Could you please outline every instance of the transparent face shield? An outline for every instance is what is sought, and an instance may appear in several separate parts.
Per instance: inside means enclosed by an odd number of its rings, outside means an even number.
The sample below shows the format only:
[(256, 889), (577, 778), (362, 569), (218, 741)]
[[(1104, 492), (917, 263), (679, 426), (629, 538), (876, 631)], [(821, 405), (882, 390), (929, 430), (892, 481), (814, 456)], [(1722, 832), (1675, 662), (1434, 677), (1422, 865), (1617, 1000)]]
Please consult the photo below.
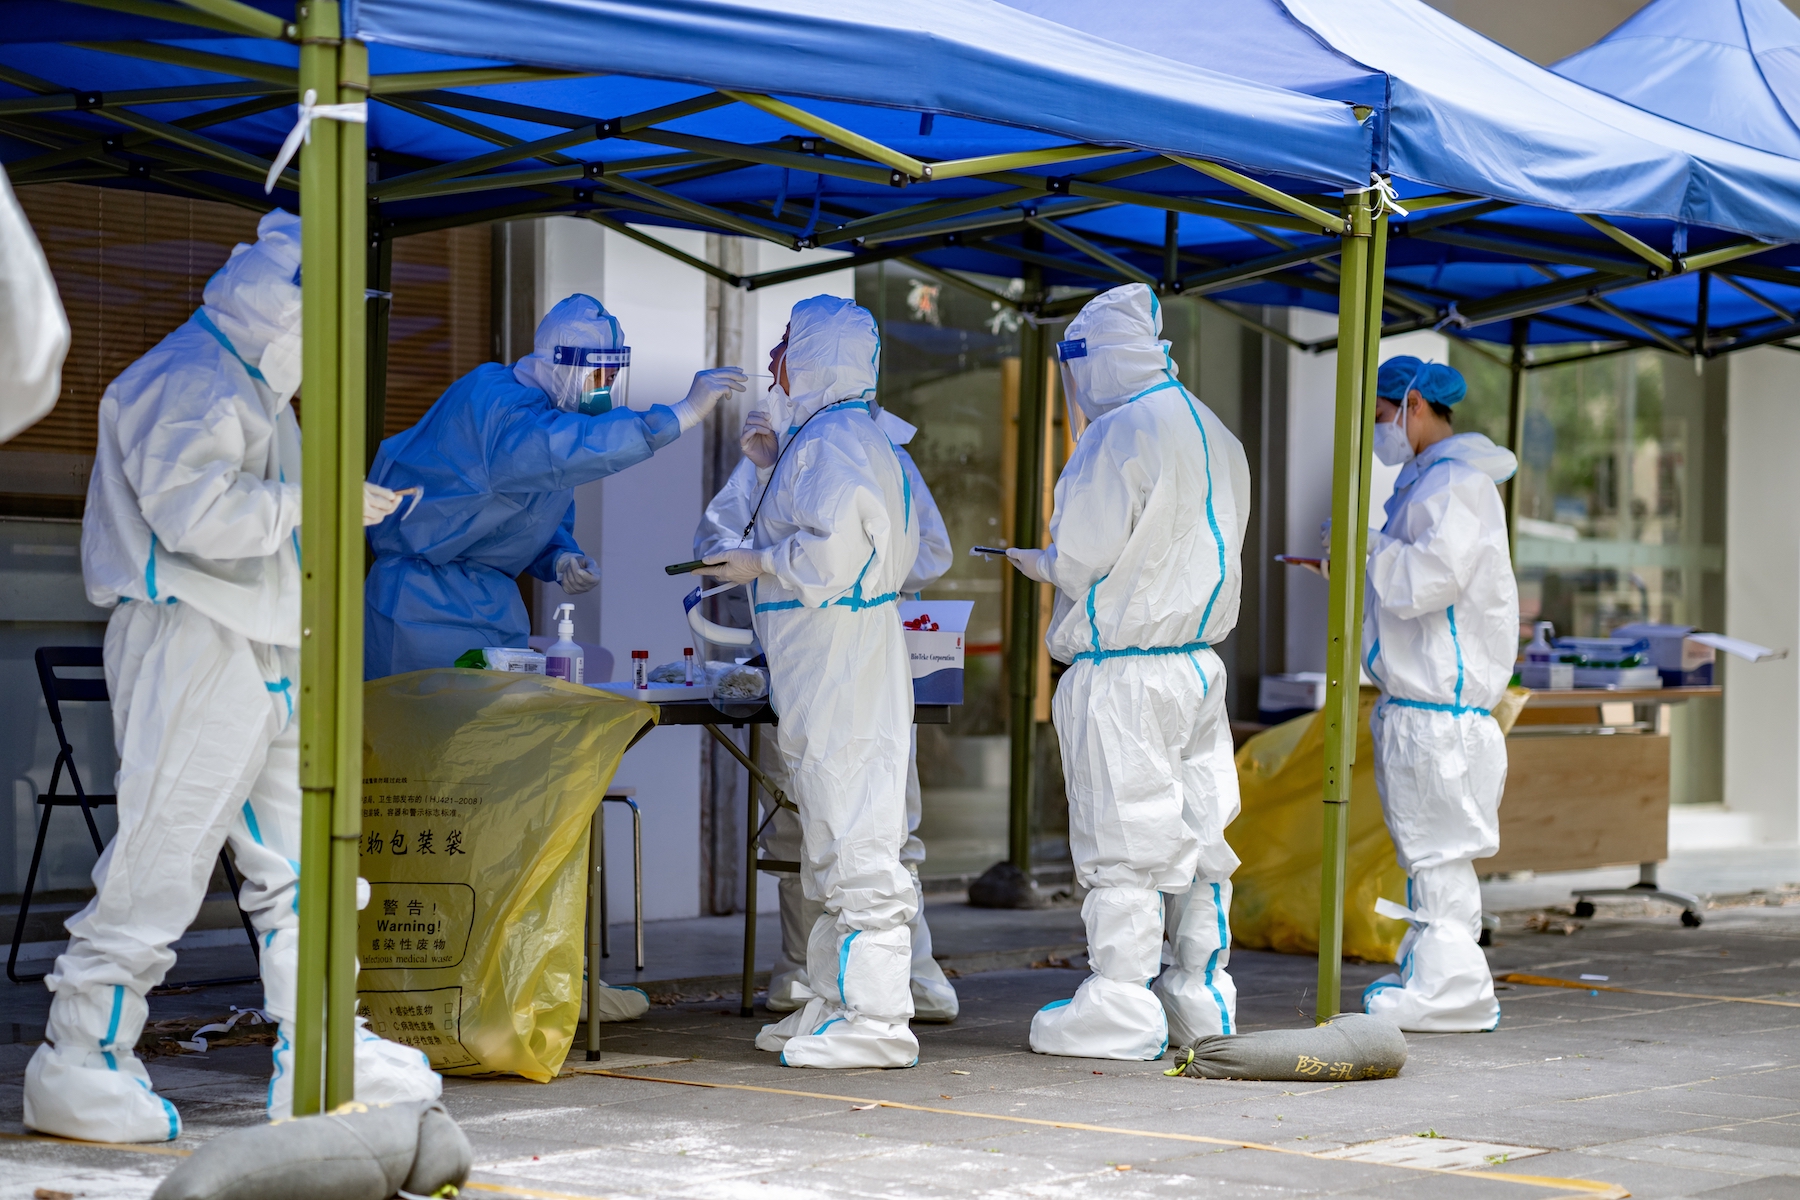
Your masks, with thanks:
[(627, 407), (630, 360), (630, 348), (605, 349), (557, 345), (553, 349), (552, 361), (561, 374), (566, 371), (573, 377), (569, 393), (576, 397), (575, 410), (585, 415), (598, 415), (614, 409)]
[(1071, 364), (1072, 360), (1087, 357), (1087, 346), (1085, 338), (1062, 340), (1057, 343), (1058, 362), (1063, 393), (1067, 409), (1068, 428), (1073, 431), (1083, 430), (1088, 422), (1085, 411), (1079, 405), (1077, 383)]

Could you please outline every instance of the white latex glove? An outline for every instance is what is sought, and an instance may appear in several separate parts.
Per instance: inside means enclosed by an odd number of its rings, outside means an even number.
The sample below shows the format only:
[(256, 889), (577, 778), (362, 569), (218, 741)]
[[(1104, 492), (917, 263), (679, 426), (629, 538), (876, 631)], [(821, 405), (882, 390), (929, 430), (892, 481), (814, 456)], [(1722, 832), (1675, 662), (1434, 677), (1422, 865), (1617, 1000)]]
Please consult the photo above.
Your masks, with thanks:
[(734, 584), (748, 583), (764, 573), (762, 551), (746, 548), (718, 551), (707, 559), (709, 569), (706, 573)]
[(1006, 551), (1007, 558), (1020, 572), (1028, 578), (1041, 583), (1053, 583), (1043, 562), (1047, 552), (1041, 549), (1013, 548)]
[(680, 429), (683, 433), (699, 424), (722, 399), (734, 392), (745, 391), (749, 378), (739, 367), (721, 367), (696, 373), (687, 396), (670, 407), (678, 417)]
[(366, 527), (380, 523), (398, 507), (402, 499), (400, 494), (381, 486), (365, 481), (363, 487), (363, 505), (362, 524)]
[(597, 565), (587, 556), (564, 552), (556, 561), (556, 571), (559, 584), (565, 594), (574, 595), (590, 591), (601, 582)]
[(745, 456), (761, 469), (767, 470), (773, 466), (778, 455), (779, 443), (778, 435), (768, 414), (760, 411), (753, 411), (748, 415), (740, 435), (740, 447)]

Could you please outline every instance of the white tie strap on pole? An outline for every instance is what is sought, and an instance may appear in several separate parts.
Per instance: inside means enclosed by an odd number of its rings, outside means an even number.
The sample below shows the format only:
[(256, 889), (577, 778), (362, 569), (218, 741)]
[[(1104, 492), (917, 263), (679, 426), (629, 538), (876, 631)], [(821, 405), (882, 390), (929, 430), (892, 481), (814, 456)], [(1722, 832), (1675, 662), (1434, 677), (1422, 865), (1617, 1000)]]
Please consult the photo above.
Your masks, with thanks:
[(303, 142), (310, 143), (311, 125), (314, 119), (321, 118), (353, 123), (366, 124), (368, 120), (367, 101), (332, 104), (318, 104), (316, 90), (308, 88), (302, 97), (296, 124), (287, 136), (267, 175), (265, 182), (265, 194), (270, 193), (276, 182)]

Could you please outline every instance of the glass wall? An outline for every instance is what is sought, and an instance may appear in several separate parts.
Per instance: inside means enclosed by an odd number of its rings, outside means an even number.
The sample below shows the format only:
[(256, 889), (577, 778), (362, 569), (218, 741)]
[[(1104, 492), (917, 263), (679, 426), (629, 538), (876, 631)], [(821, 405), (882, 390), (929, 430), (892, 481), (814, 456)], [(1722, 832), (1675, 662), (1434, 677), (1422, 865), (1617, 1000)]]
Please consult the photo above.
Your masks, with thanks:
[[(1691, 359), (1642, 350), (1531, 369), (1525, 374), (1523, 432), (1517, 488), (1517, 568), (1523, 637), (1536, 620), (1551, 621), (1558, 635), (1605, 636), (1622, 624), (1647, 621), (1719, 630), (1723, 617), (1725, 361), (1716, 361), (1699, 370)], [(1718, 700), (1704, 700), (1674, 708), (1672, 790), (1675, 803), (1716, 803), (1722, 799), (1722, 711)], [(1457, 429), (1476, 428), (1505, 443), (1510, 373), (1506, 367), (1461, 344), (1453, 344), (1451, 359), (1470, 378), (1471, 398), (1457, 409)]]

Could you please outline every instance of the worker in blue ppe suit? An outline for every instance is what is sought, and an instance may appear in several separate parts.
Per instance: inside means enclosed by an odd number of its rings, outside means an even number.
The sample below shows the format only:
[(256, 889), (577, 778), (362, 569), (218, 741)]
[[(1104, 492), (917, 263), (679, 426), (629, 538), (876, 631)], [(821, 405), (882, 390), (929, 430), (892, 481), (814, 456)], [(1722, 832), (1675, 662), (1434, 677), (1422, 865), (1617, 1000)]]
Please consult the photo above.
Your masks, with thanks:
[(1507, 766), (1505, 739), (1490, 712), (1509, 686), (1518, 647), (1518, 600), (1499, 485), (1515, 473), (1516, 457), (1478, 432), (1455, 434), (1451, 412), (1467, 393), (1461, 374), (1446, 365), (1398, 358), (1383, 365), (1378, 380), (1374, 451), (1385, 465), (1401, 467), (1382, 530), (1369, 536), (1363, 632), (1364, 668), (1382, 692), (1372, 718), (1375, 776), (1392, 842), (1409, 879), (1406, 909), (1384, 900), (1378, 910), (1409, 922), (1396, 972), (1377, 981), (1364, 992), (1364, 1009), (1416, 1032), (1461, 1032), (1493, 1029), (1500, 1018), (1490, 972), (1479, 945), (1481, 901), (1473, 860), (1493, 855), (1499, 848), (1497, 817)]
[(1009, 550), (1008, 558), (1027, 577), (1056, 586), (1056, 606), (1047, 639), (1051, 655), (1069, 665), (1052, 701), (1069, 799), (1071, 844), (1077, 880), (1089, 890), (1083, 907), (1092, 972), (1071, 998), (1047, 1006), (1033, 1018), (1029, 1044), (1039, 1053), (1147, 1061), (1200, 1035), (1235, 1033), (1235, 989), (1228, 973), (1231, 876), (1238, 862), (1223, 833), (1240, 808), (1222, 662), (1212, 647), (1233, 630), (1239, 611), (1241, 549), (1250, 511), (1249, 471), (1243, 447), (1212, 412), (1181, 385), (1161, 332), (1160, 305), (1150, 288), (1135, 284), (1109, 290), (1083, 307), (1058, 347), (1066, 396), (1089, 420), (1055, 487), (1050, 548)]
[(869, 312), (846, 299), (821, 295), (795, 305), (784, 341), (772, 357), (772, 411), (752, 413), (740, 441), (762, 485), (748, 544), (708, 554), (715, 576), (750, 585), (755, 628), (767, 656), (779, 747), (801, 822), (803, 893), (824, 906), (807, 941), (807, 1003), (757, 1036), (758, 1048), (781, 1053), (784, 1066), (902, 1068), (915, 1062), (909, 923), (917, 913), (918, 893), (900, 855), (907, 837), (905, 804), (913, 699), (909, 660), (895, 604), (919, 553), (920, 530), (905, 473), (888, 438), (871, 416), (881, 347)]
[(538, 326), (533, 352), (513, 366), (485, 363), (452, 385), (415, 426), (382, 442), (369, 478), (391, 490), (422, 489), (417, 504), (375, 526), (368, 537), (377, 556), (366, 583), (365, 678), (450, 666), (469, 648), (526, 645), (530, 625), (515, 579), (523, 571), (576, 595), (598, 586), (598, 570), (573, 537), (573, 489), (641, 462), (701, 422), (722, 397), (744, 388), (747, 376), (735, 366), (700, 371), (683, 400), (638, 411), (626, 407), (630, 353), (617, 320), (591, 297), (578, 293), (556, 304)]
[[(916, 832), (922, 817), (922, 799), (917, 766), (917, 731), (914, 727), (908, 761), (906, 800), (906, 841), (900, 857), (911, 876), (919, 907), (911, 923), (911, 989), (915, 1021), (950, 1022), (960, 1013), (956, 991), (932, 955), (932, 939), (925, 915), (919, 871), (927, 852)], [(953, 552), (947, 528), (923, 477), (906, 448), (918, 428), (876, 405), (874, 413), (878, 427), (888, 437), (906, 475), (912, 508), (919, 527), (919, 553), (901, 588), (903, 595), (915, 598), (950, 570)], [(808, 935), (824, 909), (820, 900), (806, 898), (799, 876), (782, 875), (778, 884), (782, 943), (774, 961), (766, 1004), (771, 1011), (786, 1013), (802, 1008), (812, 994), (805, 977)], [(748, 457), (741, 460), (703, 515), (695, 536), (694, 555), (700, 560), (737, 545), (762, 490), (758, 465)], [(778, 807), (760, 788), (767, 818), (761, 844), (768, 857), (792, 862), (802, 858), (801, 820), (791, 810)], [(774, 738), (760, 741), (758, 763), (785, 792), (789, 783)]]
[[(255, 245), (240, 245), (206, 285), (201, 308), (106, 387), (99, 406), (97, 450), (82, 531), (82, 566), (88, 601), (109, 611), (103, 658), (120, 765), (116, 778), (118, 829), (93, 870), (95, 898), (67, 922), (70, 940), (45, 982), (52, 994), (46, 1037), (25, 1068), (24, 1124), (42, 1132), (93, 1141), (142, 1142), (175, 1139), (182, 1128), (175, 1106), (156, 1094), (134, 1050), (147, 1017), (146, 996), (177, 960), (171, 946), (197, 916), (222, 847), (228, 842), (243, 882), (238, 901), (256, 929), (266, 1012), (278, 1026), (267, 1108), (274, 1119), (290, 1115), (298, 955), (301, 803), (299, 782), (301, 438), (290, 402), (301, 381), (300, 219), (277, 209), (261, 218)], [(369, 1104), (436, 1098), (442, 1083), (420, 1051), (378, 1038), (358, 1020), (354, 1036), (354, 1094)], [(393, 509), (394, 495), (364, 485), (364, 524)]]

